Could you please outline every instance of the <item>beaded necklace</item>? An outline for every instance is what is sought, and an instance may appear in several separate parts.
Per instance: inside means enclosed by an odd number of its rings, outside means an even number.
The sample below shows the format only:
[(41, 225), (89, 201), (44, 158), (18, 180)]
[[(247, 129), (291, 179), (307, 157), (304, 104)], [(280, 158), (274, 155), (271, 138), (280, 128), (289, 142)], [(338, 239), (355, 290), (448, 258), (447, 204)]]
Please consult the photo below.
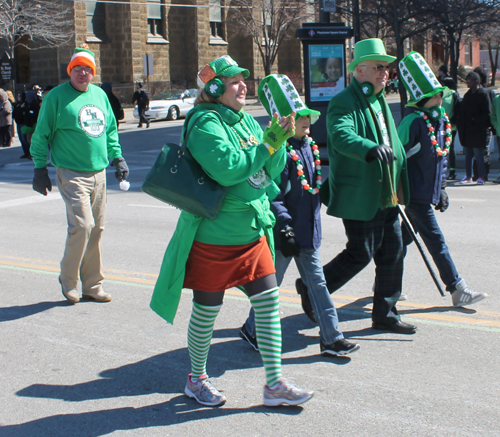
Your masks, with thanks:
[(247, 148), (259, 143), (259, 142), (253, 135), (245, 125), (243, 122), (240, 122), (243, 129), (248, 134), (248, 138), (243, 139), (241, 136), (233, 126), (230, 126), (230, 127), (238, 137), (240, 139), (240, 143), (242, 148)]
[(295, 162), (297, 167), (297, 173), (300, 178), (303, 189), (309, 192), (313, 195), (318, 194), (320, 190), (322, 182), (320, 153), (317, 145), (312, 138), (306, 135), (306, 142), (311, 146), (312, 152), (314, 155), (314, 162), (317, 176), (316, 177), (316, 187), (314, 188), (310, 185), (306, 178), (304, 174), (304, 168), (302, 162), (301, 162), (297, 153), (289, 143), (287, 142), (286, 148), (292, 158)]
[(452, 139), (451, 134), (452, 130), (451, 129), (451, 125), (448, 117), (446, 113), (444, 114), (445, 120), (446, 133), (445, 142), (445, 149), (441, 150), (435, 135), (435, 130), (430, 121), (428, 115), (421, 111), (417, 111), (417, 114), (421, 116), (426, 123), (431, 141), (432, 144), (435, 148), (438, 156), (446, 156), (448, 155)]

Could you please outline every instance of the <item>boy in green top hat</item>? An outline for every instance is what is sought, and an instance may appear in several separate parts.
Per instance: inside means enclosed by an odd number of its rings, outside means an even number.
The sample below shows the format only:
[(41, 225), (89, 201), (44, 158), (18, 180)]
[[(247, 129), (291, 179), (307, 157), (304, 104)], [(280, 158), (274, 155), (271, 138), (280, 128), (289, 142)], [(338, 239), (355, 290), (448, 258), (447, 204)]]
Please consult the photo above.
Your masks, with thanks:
[[(320, 214), (321, 202), (319, 190), (323, 181), (319, 148), (309, 136), (311, 126), (318, 118), (321, 112), (310, 109), (303, 103), (291, 81), (284, 75), (269, 75), (259, 84), (259, 98), (271, 118), (276, 111), (280, 115), (296, 112), (295, 135), (287, 140), (287, 155), (285, 167), (281, 174), (279, 184), (280, 192), (271, 204), (271, 209), (277, 219), (274, 228), (276, 280), (279, 287), (289, 265), (293, 258), (304, 282), (308, 288), (311, 299), (306, 295), (304, 310), (310, 319), (320, 325), (320, 350), (322, 355), (346, 355), (359, 349), (359, 345), (347, 341), (339, 329), (337, 312), (326, 286), (319, 254), (319, 249), (321, 242), (321, 219)], [(247, 320), (240, 330), (240, 336), (256, 349), (258, 348), (255, 336), (255, 314), (253, 308)]]
[(327, 214), (342, 218), (348, 240), (345, 249), (323, 268), (328, 288), (331, 294), (344, 285), (368, 265), (373, 259), (377, 267), (373, 299), (372, 328), (406, 334), (414, 334), (418, 327), (401, 321), (396, 306), (401, 293), (403, 266), (402, 239), (397, 202), (405, 203), (408, 196), (408, 187), (405, 152), (399, 140), (392, 115), (384, 96), (384, 91), (389, 74), (389, 63), (397, 59), (387, 54), (382, 40), (374, 38), (361, 41), (355, 45), (354, 60), (348, 65), (348, 71), (353, 72), (354, 78), (348, 87), (332, 98), (329, 104), (327, 118), (328, 140), (328, 152), (330, 160), (328, 187), (331, 194)]
[[(424, 59), (418, 52), (410, 52), (399, 64), (402, 81), (410, 96), (405, 116), (398, 128), (398, 133), (407, 153), (410, 190), (410, 202), (406, 207), (406, 213), (416, 232), (419, 232), (435, 263), (442, 279), (451, 295), (454, 306), (459, 307), (475, 303), (483, 299), (488, 295), (470, 289), (459, 275), (450, 254), (441, 230), (437, 222), (433, 209), (443, 212), (449, 207), (448, 196), (445, 190), (447, 161), (452, 139), (452, 128), (449, 119), (442, 106), (443, 93), (447, 88), (441, 85)], [(404, 255), (412, 240), (409, 231), (404, 227), (403, 233)]]

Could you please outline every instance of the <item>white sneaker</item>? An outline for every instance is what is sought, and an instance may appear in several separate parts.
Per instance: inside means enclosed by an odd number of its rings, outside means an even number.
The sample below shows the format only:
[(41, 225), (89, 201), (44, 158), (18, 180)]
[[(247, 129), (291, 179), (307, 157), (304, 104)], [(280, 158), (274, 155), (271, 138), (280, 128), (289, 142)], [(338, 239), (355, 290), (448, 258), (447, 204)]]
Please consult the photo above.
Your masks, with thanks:
[(468, 287), (463, 279), (457, 284), (456, 289), (452, 294), (452, 302), (455, 307), (461, 307), (473, 304), (485, 299), (488, 295), (483, 292), (479, 292), (472, 290)]
[(264, 389), (264, 405), (267, 406), (294, 405), (299, 405), (309, 400), (313, 396), (314, 392), (310, 390), (301, 389), (289, 383), (283, 376), (279, 381), (278, 385), (273, 389), (271, 389), (266, 385)]
[(208, 375), (203, 375), (198, 378), (196, 382), (193, 382), (191, 378), (192, 374), (189, 374), (187, 382), (185, 389), (185, 393), (188, 397), (193, 398), (199, 403), (203, 405), (210, 406), (221, 406), (226, 402), (226, 398), (212, 385), (208, 378)]

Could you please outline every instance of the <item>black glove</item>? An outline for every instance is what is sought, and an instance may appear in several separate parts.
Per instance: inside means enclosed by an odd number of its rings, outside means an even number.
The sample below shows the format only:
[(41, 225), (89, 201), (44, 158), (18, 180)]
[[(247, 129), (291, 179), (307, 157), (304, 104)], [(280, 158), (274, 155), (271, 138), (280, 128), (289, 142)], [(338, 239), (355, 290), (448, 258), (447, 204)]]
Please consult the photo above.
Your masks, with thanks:
[(129, 169), (123, 157), (118, 157), (120, 158), (114, 158), (112, 162), (112, 166), (115, 166), (116, 169), (115, 176), (119, 182), (126, 180), (129, 174)]
[(48, 174), (48, 170), (45, 166), (44, 168), (34, 168), (34, 175), (33, 182), (32, 186), (34, 190), (47, 197), (47, 190), (50, 191), (52, 190), (52, 184), (50, 178)]
[(442, 188), (440, 194), (440, 199), (438, 203), (435, 207), (435, 210), (439, 210), (440, 212), (444, 212), (448, 209), (449, 205), (449, 197), (447, 193), (444, 188)]
[(280, 245), (279, 246), (282, 253), (284, 257), (296, 256), (300, 256), (300, 248), (299, 244), (296, 239), (292, 227), (288, 226), (279, 232), (279, 241)]
[(392, 148), (386, 145), (379, 145), (370, 149), (367, 154), (365, 159), (368, 163), (374, 161), (372, 160), (378, 159), (384, 163), (391, 163), (395, 160)]

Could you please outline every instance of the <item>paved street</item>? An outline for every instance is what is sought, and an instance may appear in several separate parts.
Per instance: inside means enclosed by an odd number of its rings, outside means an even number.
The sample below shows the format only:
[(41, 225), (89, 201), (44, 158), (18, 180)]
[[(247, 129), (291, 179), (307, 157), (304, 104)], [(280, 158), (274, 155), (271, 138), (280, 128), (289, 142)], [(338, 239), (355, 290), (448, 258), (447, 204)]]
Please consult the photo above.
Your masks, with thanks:
[[(72, 306), (63, 297), (57, 280), (66, 232), (65, 208), (54, 182), (55, 168), (48, 169), (55, 187), (46, 198), (31, 190), (33, 163), (18, 159), (22, 153), (19, 145), (0, 151), (0, 436), (40, 437), (135, 436), (381, 436), (491, 437), (500, 435), (500, 340), (500, 302), (498, 298), (500, 187), (490, 182), (483, 186), (449, 184), (450, 209), (437, 215), (459, 272), (471, 287), (488, 293), (491, 297), (467, 309), (452, 308), (450, 296), (440, 297), (415, 247), (411, 247), (405, 263), (404, 289), (409, 299), (398, 305), (403, 319), (420, 327), (416, 335), (406, 336), (372, 330), (370, 316), (374, 268), (373, 263), (333, 296), (346, 338), (361, 344), (361, 349), (350, 357), (329, 358), (319, 355), (318, 329), (303, 315), (294, 285), (298, 270), (290, 268), (281, 289), (284, 374), (300, 386), (315, 390), (315, 398), (301, 407), (266, 408), (261, 405), (264, 379), (260, 356), (237, 336), (250, 306), (246, 298), (237, 290), (229, 290), (217, 322), (207, 368), (214, 384), (229, 399), (221, 409), (204, 408), (183, 394), (189, 363), (186, 334), (191, 305), (191, 293), (185, 290), (174, 325), (169, 325), (149, 309), (149, 301), (166, 246), (172, 234), (179, 212), (139, 191), (142, 181), (164, 142), (177, 142), (183, 121), (153, 123), (149, 129), (137, 129), (127, 109), (127, 123), (120, 125), (120, 138), (130, 170), (131, 190), (120, 192), (112, 170), (108, 169), (108, 196), (107, 225), (103, 240), (106, 277), (105, 290), (113, 295), (113, 302), (102, 304), (83, 302)], [(325, 263), (342, 250), (346, 241), (341, 221), (323, 214), (324, 237), (321, 254)], [(257, 105), (249, 110), (258, 117), (265, 114)], [(499, 173), (494, 169), (489, 179), (495, 179)]]

